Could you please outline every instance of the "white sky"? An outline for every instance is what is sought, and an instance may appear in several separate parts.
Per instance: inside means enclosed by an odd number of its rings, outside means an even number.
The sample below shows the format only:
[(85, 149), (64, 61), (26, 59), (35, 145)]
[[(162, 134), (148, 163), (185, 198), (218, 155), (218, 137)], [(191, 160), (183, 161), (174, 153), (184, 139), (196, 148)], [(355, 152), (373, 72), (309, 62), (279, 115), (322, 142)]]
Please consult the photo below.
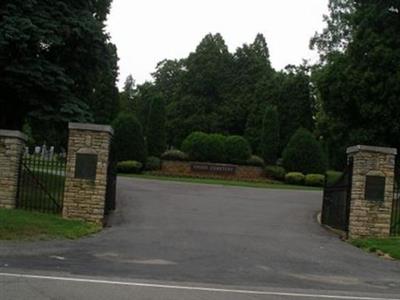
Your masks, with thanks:
[(324, 28), (322, 16), (328, 12), (328, 0), (178, 0), (114, 0), (108, 23), (108, 30), (118, 49), (120, 72), (120, 87), (128, 74), (132, 74), (137, 83), (142, 83), (147, 80), (151, 80), (151, 74), (160, 60), (167, 59), (184, 58), (194, 50), (204, 36), (209, 33), (221, 33), (225, 40), (231, 52), (244, 43), (251, 43), (259, 32), (264, 34), (267, 40), (270, 52), (272, 65), (276, 69), (281, 69), (290, 64), (300, 64), (303, 58), (315, 60), (318, 54), (309, 51), (309, 41), (315, 32)]

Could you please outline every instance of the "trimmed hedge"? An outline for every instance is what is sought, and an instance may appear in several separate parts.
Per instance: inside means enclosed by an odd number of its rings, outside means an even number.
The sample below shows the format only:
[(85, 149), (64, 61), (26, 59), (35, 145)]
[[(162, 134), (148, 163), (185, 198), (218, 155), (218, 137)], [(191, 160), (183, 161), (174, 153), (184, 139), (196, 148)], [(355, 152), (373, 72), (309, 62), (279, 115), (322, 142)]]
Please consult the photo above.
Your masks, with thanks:
[(251, 152), (251, 148), (249, 144), (246, 139), (240, 136), (229, 136), (226, 140), (225, 151), (228, 162), (237, 164), (241, 164), (245, 163), (249, 158), (250, 160)]
[(333, 185), (339, 181), (343, 175), (343, 172), (335, 171), (327, 171), (326, 174), (327, 185), (329, 186)]
[(285, 175), (285, 182), (289, 184), (299, 185), (303, 185), (305, 180), (305, 175), (299, 172), (292, 172)]
[(286, 171), (283, 167), (279, 166), (267, 166), (265, 169), (266, 176), (276, 180), (285, 181)]
[(322, 147), (312, 134), (307, 129), (299, 128), (291, 138), (283, 153), (283, 167), (290, 172), (301, 172), (305, 174), (321, 174), (325, 173), (327, 166), (326, 159)]
[(320, 174), (309, 174), (305, 176), (305, 185), (309, 186), (322, 187), (324, 186), (325, 180), (325, 176)]
[(207, 134), (202, 132), (194, 132), (188, 136), (183, 142), (181, 147), (182, 151), (183, 151), (189, 156), (190, 160), (199, 161), (207, 161), (208, 159), (208, 144), (209, 140)]
[(265, 163), (264, 161), (261, 157), (254, 155), (253, 155), (246, 161), (246, 165), (251, 166), (262, 167), (262, 169), (265, 165)]
[(227, 137), (221, 134), (210, 134), (207, 136), (206, 143), (206, 156), (208, 161), (213, 162), (224, 162), (226, 161), (225, 154), (225, 148)]
[(168, 150), (161, 155), (161, 157), (163, 160), (180, 161), (188, 161), (189, 159), (187, 154), (179, 150), (175, 149), (171, 150)]
[(151, 156), (147, 158), (145, 166), (145, 170), (149, 171), (153, 171), (160, 170), (161, 168), (161, 160), (157, 157)]
[(143, 164), (137, 161), (121, 161), (123, 162), (118, 162), (117, 167), (117, 169), (118, 173), (133, 174), (137, 174), (141, 173), (143, 166)]

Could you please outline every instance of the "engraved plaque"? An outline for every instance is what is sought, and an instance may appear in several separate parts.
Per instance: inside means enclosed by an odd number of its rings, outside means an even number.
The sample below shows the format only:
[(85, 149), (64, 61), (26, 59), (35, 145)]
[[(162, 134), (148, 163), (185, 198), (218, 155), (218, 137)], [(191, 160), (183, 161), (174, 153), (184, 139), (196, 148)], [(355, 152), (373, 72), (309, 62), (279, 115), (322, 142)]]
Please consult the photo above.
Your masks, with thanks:
[(385, 185), (386, 181), (385, 177), (379, 176), (366, 176), (365, 198), (366, 200), (371, 201), (380, 202), (384, 202), (385, 190)]
[(207, 164), (205, 163), (193, 163), (191, 166), (191, 170), (195, 172), (204, 172), (218, 174), (235, 174), (236, 170), (236, 166), (228, 165)]
[(78, 153), (76, 156), (75, 174), (75, 178), (79, 179), (92, 180), (94, 181), (96, 178), (98, 156), (94, 154), (87, 154)]

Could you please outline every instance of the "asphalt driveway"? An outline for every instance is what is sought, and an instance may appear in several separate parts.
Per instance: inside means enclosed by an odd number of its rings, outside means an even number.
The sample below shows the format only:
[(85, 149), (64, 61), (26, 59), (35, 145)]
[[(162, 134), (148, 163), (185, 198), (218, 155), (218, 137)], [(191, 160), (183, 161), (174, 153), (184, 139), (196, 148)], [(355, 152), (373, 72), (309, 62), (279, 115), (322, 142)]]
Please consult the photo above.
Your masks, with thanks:
[(400, 295), (400, 263), (385, 260), (363, 252), (341, 241), (334, 235), (318, 225), (316, 216), (321, 207), (321, 192), (272, 190), (193, 184), (126, 178), (118, 178), (118, 209), (112, 217), (109, 228), (99, 235), (77, 241), (67, 241), (24, 243), (3, 242), (0, 246), (0, 272), (62, 275), (86, 277), (112, 278), (158, 282), (169, 282), (184, 284), (231, 286), (256, 289), (295, 290), (330, 293), (362, 293), (377, 295)]

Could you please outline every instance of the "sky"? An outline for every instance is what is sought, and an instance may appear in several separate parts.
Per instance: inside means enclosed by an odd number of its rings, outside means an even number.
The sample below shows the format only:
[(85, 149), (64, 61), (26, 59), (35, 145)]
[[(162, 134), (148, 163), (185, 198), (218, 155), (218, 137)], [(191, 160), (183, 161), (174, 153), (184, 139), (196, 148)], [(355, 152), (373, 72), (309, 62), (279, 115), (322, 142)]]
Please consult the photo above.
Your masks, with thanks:
[(316, 31), (321, 31), (324, 26), (323, 15), (328, 13), (328, 0), (177, 0), (114, 0), (107, 24), (107, 29), (111, 36), (111, 40), (118, 47), (119, 65), (120, 69), (119, 86), (121, 87), (127, 76), (131, 73), (138, 85), (152, 79), (151, 74), (155, 70), (157, 63), (165, 59), (178, 59), (187, 57), (190, 52), (194, 52), (197, 46), (205, 35), (209, 33), (221, 33), (232, 53), (244, 43), (252, 43), (258, 33), (263, 33), (267, 40), (273, 67), (279, 70), (290, 64), (299, 64), (305, 59), (316, 60), (318, 55), (309, 49), (309, 41)]

